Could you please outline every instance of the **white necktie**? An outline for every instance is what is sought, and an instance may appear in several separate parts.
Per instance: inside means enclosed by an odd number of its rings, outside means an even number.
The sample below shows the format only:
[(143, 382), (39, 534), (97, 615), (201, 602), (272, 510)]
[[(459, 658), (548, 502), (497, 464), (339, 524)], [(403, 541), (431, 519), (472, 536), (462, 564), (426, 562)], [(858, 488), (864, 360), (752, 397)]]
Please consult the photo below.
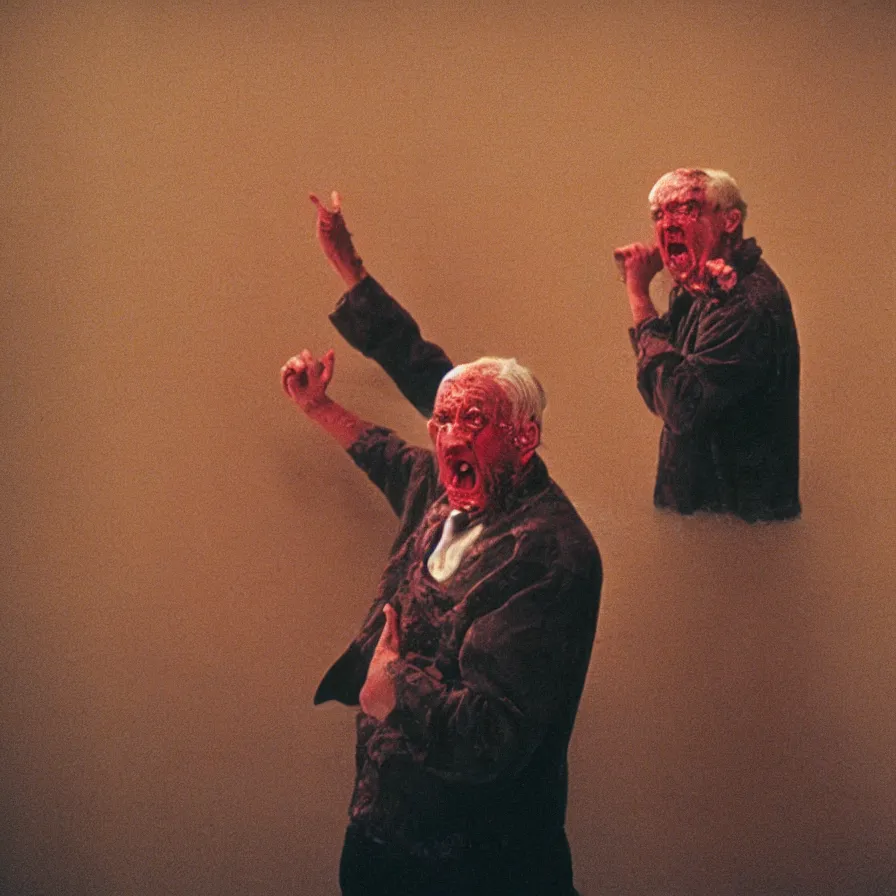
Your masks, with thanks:
[(483, 528), (481, 523), (467, 529), (470, 516), (464, 511), (452, 510), (445, 521), (439, 543), (429, 558), (427, 565), (430, 573), (436, 581), (443, 582), (456, 572), (467, 548), (475, 542)]

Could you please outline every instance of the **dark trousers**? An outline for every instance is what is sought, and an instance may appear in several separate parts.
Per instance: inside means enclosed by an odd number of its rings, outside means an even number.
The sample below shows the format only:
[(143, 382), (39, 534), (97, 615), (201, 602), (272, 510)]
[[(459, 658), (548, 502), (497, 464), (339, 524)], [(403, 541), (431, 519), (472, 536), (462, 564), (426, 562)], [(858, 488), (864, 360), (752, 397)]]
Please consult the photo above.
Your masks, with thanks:
[(351, 824), (347, 830), (340, 866), (340, 884), (343, 896), (577, 896), (572, 884), (571, 858), (565, 833), (561, 830), (552, 840), (498, 845), (478, 845), (460, 849), (448, 857), (422, 857), (368, 838)]

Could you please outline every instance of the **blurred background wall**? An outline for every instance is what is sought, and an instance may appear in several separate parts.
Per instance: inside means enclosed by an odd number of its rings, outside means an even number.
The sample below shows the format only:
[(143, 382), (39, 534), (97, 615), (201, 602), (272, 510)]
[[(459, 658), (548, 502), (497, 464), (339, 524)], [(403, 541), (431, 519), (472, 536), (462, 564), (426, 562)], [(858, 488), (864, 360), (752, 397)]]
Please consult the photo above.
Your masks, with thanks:
[[(5, 2), (0, 13), (0, 143), (3, 415), (0, 790), (6, 832), (0, 840), (0, 883), (7, 894), (332, 894), (352, 777), (353, 713), (340, 706), (311, 707), (318, 679), (353, 634), (373, 594), (395, 527), (386, 503), (346, 458), (280, 394), (279, 366), (300, 348), (337, 349), (334, 397), (423, 444), (426, 427), (382, 373), (343, 344), (326, 320), (341, 286), (318, 252), (308, 191), (342, 190), (347, 219), (367, 266), (458, 362), (486, 353), (516, 355), (542, 378), (549, 396), (543, 456), (596, 535), (607, 573), (596, 648), (571, 752), (570, 836), (582, 894), (887, 894), (896, 892), (896, 650), (894, 460), (894, 8), (890, 3), (530, 2)], [(614, 245), (650, 236), (646, 192), (666, 169), (694, 164), (728, 169), (750, 203), (747, 227), (790, 290), (802, 344), (802, 520), (772, 527), (659, 514), (650, 506), (659, 427), (636, 395), (627, 304), (610, 255)]]

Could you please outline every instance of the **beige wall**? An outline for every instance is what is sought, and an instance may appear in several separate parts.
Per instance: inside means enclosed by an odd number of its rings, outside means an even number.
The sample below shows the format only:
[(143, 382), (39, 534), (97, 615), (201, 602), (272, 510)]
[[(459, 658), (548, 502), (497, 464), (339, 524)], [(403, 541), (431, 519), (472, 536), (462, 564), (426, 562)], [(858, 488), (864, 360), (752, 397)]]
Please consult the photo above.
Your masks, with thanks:
[[(311, 708), (316, 681), (355, 630), (375, 587), (395, 525), (385, 503), (339, 451), (296, 414), (278, 390), (278, 367), (298, 348), (337, 348), (336, 397), (421, 442), (426, 429), (379, 370), (344, 346), (325, 319), (340, 290), (314, 243), (308, 190), (342, 189), (349, 222), (367, 265), (458, 361), (487, 353), (516, 354), (542, 377), (550, 397), (543, 457), (595, 532), (607, 571), (596, 650), (573, 744), (569, 827), (580, 889), (605, 894), (880, 894), (896, 892), (894, 505), (894, 9), (885, 2), (757, 3), (567, 3), (297, 3), (132, 2), (4, 5), (0, 17), (0, 185), (2, 189), (3, 591), (0, 609), (2, 845), (0, 891), (18, 894), (332, 894), (351, 780), (352, 714), (340, 707)], [(657, 515), (650, 506), (658, 426), (635, 394), (626, 305), (610, 256), (613, 245), (647, 235), (646, 192), (659, 173), (684, 163), (727, 168), (738, 178), (750, 205), (748, 228), (791, 291), (803, 348), (803, 520), (778, 527)]]

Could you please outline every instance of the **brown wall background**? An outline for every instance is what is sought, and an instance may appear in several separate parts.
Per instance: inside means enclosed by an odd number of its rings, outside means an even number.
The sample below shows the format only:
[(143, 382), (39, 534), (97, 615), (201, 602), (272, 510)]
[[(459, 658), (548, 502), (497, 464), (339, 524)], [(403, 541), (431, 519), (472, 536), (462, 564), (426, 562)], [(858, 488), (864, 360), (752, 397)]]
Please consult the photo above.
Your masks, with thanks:
[[(340, 451), (296, 414), (278, 389), (278, 367), (299, 348), (337, 348), (336, 397), (422, 443), (426, 429), (379, 370), (344, 346), (326, 320), (340, 287), (315, 245), (307, 191), (339, 188), (358, 245), (370, 269), (457, 360), (513, 353), (539, 374), (550, 396), (543, 456), (595, 532), (607, 569), (599, 633), (573, 746), (569, 827), (580, 889), (593, 894), (884, 894), (896, 892), (894, 476), (894, 7), (884, 2), (760, 3), (585, 3), (134, 2), (4, 5), (0, 17), (0, 144), (2, 151), (3, 592), (0, 631), (4, 894), (332, 894), (352, 775), (353, 714), (310, 704), (318, 678), (354, 632), (376, 585), (394, 529), (388, 506)], [(738, 178), (749, 204), (748, 228), (791, 291), (803, 347), (803, 520), (779, 527), (657, 515), (650, 504), (659, 425), (635, 394), (626, 302), (609, 254), (614, 245), (649, 234), (645, 195), (658, 175), (683, 163), (726, 168)]]

